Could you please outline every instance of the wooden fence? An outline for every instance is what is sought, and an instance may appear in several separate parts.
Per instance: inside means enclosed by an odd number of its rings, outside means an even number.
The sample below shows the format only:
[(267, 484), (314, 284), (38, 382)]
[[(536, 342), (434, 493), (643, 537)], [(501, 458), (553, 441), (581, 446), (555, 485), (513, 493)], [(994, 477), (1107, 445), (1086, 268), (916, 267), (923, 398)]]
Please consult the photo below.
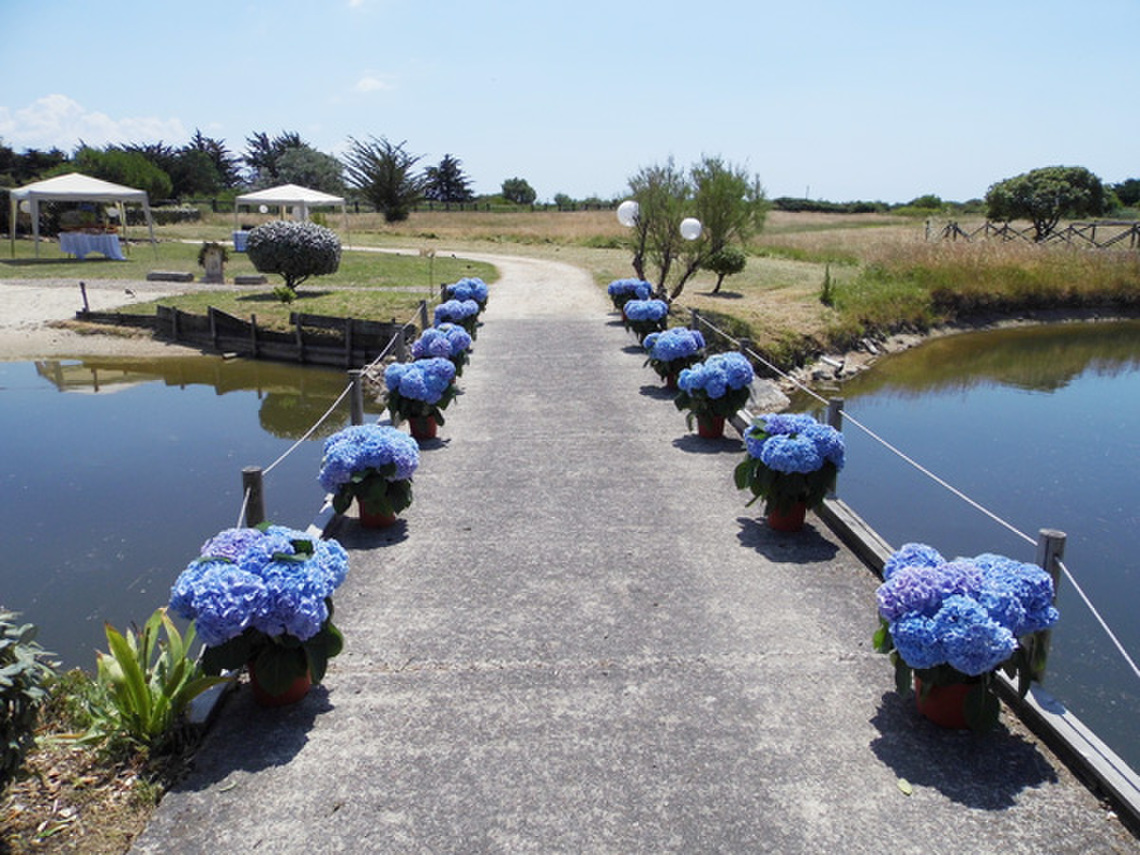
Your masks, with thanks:
[[(205, 316), (193, 314), (174, 308), (159, 305), (154, 316), (108, 312), (78, 311), (76, 320), (148, 329), (161, 339), (224, 353), (255, 358), (351, 368), (364, 365), (387, 353), (400, 360), (405, 359), (408, 343), (415, 338), (419, 330), (415, 323), (382, 322), (296, 313), (290, 315), (291, 331), (270, 329), (257, 323), (256, 314), (245, 320), (211, 307)], [(427, 317), (426, 304), (421, 302), (419, 315), (422, 325)]]
[[(1074, 222), (1062, 229), (1050, 233), (1041, 243), (1052, 243), (1063, 242), (1071, 245), (1103, 249), (1112, 247), (1134, 249), (1140, 247), (1140, 221), (1099, 221), (1095, 222)], [(1016, 228), (1009, 223), (996, 224), (989, 221), (969, 231), (965, 230), (955, 221), (949, 221), (935, 236), (942, 240), (964, 240), (968, 242), (978, 239), (998, 239), (1004, 241), (1021, 240), (1036, 244), (1034, 228), (1030, 227)]]

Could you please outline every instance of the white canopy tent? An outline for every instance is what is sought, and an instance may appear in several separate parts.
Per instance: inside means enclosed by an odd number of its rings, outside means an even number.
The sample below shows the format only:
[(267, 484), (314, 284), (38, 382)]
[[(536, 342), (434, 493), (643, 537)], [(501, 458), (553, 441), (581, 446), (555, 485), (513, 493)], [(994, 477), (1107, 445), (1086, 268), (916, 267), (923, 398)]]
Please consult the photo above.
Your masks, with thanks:
[(286, 184), (246, 194), (236, 197), (234, 201), (234, 211), (235, 231), (237, 230), (238, 206), (244, 205), (254, 207), (274, 205), (281, 206), (283, 216), (286, 208), (292, 208), (295, 217), (299, 220), (308, 220), (311, 208), (328, 207), (340, 207), (342, 214), (345, 233), (348, 234), (348, 222), (345, 198), (293, 184)]
[(151, 244), (155, 242), (153, 222), (146, 191), (115, 184), (78, 173), (69, 173), (20, 187), (10, 191), (11, 208), (10, 225), (11, 253), (15, 255), (15, 232), (17, 212), (21, 203), (27, 201), (27, 209), (31, 216), (36, 256), (39, 256), (39, 206), (41, 201), (103, 202), (115, 204), (125, 235), (126, 221), (124, 206), (127, 202), (141, 204), (146, 218)]

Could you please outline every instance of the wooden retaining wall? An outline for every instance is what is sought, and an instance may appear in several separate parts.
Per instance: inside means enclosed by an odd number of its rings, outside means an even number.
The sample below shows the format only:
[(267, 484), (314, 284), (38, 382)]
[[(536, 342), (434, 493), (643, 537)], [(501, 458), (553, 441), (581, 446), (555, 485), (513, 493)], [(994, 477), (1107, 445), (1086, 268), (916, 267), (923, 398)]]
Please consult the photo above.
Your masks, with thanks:
[(211, 307), (204, 317), (173, 308), (159, 305), (154, 316), (108, 312), (79, 311), (75, 319), (88, 322), (149, 329), (158, 337), (176, 343), (224, 353), (255, 358), (350, 368), (367, 364), (387, 352), (400, 360), (404, 359), (408, 345), (420, 331), (414, 323), (381, 322), (297, 313), (291, 313), (292, 332), (274, 330), (258, 324), (254, 314), (247, 321)]

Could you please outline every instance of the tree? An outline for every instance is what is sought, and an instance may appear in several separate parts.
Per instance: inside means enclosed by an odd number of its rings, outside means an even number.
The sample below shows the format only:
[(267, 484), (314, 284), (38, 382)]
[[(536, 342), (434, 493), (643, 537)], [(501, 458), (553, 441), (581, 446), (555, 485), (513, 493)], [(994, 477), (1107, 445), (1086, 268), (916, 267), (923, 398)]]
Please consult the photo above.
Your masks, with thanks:
[(530, 205), (534, 203), (536, 198), (536, 192), (525, 179), (515, 177), (502, 181), (501, 194), (505, 200), (522, 205)]
[(712, 293), (719, 293), (723, 281), (727, 276), (737, 274), (743, 271), (746, 265), (746, 255), (739, 248), (727, 246), (718, 251), (711, 253), (701, 266), (717, 275), (717, 280), (713, 289)]
[(57, 168), (56, 172), (76, 171), (111, 182), (146, 191), (150, 200), (170, 199), (173, 185), (169, 176), (139, 151), (130, 151), (109, 146), (105, 151), (83, 146), (76, 153), (71, 163)]
[(188, 145), (184, 147), (183, 152), (191, 150), (203, 152), (211, 158), (223, 187), (228, 188), (234, 188), (240, 184), (241, 178), (239, 166), (241, 160), (230, 152), (223, 141), (205, 136), (197, 128)]
[(423, 196), (424, 177), (413, 169), (422, 156), (411, 154), (405, 150), (406, 141), (395, 145), (383, 137), (363, 142), (350, 137), (350, 149), (345, 156), (345, 169), (351, 184), (361, 190), (362, 194), (384, 215), (386, 222), (406, 221), (412, 208)]
[(1035, 232), (1035, 240), (1039, 242), (1048, 238), (1062, 217), (1098, 216), (1104, 213), (1106, 201), (1105, 189), (1100, 179), (1084, 167), (1055, 166), (1036, 169), (991, 185), (986, 194), (987, 218), (995, 220), (1027, 219), (1032, 222)]
[(268, 186), (279, 182), (278, 167), (278, 159), (289, 149), (307, 145), (296, 132), (283, 132), (272, 139), (262, 131), (247, 138), (247, 149), (243, 159), (251, 173), (252, 183), (261, 183)]
[(1123, 182), (1115, 184), (1112, 188), (1123, 205), (1131, 207), (1140, 205), (1140, 179), (1134, 178), (1129, 178)]
[[(645, 270), (648, 265), (655, 267), (657, 293), (671, 300), (679, 296), (689, 278), (705, 266), (709, 259), (735, 244), (742, 245), (763, 226), (767, 205), (763, 189), (758, 179), (749, 177), (743, 169), (726, 163), (719, 158), (706, 156), (687, 173), (676, 167), (671, 159), (666, 164), (641, 169), (629, 182), (632, 198), (640, 205), (631, 240), (634, 270), (641, 279), (650, 279)], [(681, 221), (693, 216), (702, 223), (701, 235), (695, 240), (685, 241), (680, 234)]]
[(334, 273), (338, 269), (341, 253), (340, 240), (332, 230), (311, 222), (294, 222), (279, 220), (259, 225), (250, 232), (247, 241), (247, 256), (259, 272), (281, 275), (290, 294), (295, 295), (297, 287), (310, 277)]
[(427, 199), (447, 203), (463, 203), (473, 199), (473, 194), (470, 188), (470, 180), (461, 170), (461, 161), (449, 154), (445, 154), (437, 167), (426, 167), (424, 195)]
[(278, 182), (295, 184), (335, 195), (344, 194), (343, 164), (335, 157), (319, 151), (307, 145), (303, 145), (287, 149), (276, 161), (277, 177)]

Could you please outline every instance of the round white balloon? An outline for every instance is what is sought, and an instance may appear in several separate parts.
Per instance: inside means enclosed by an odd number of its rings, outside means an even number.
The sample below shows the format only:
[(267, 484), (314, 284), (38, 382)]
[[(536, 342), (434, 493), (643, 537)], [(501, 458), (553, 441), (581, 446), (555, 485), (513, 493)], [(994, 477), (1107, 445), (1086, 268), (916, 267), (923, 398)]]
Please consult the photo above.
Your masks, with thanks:
[(617, 218), (620, 224), (627, 227), (635, 226), (639, 212), (639, 204), (633, 200), (625, 200), (617, 207)]
[(686, 240), (695, 240), (700, 237), (702, 230), (702, 225), (698, 219), (694, 218), (684, 218), (680, 224), (680, 232), (682, 237)]

